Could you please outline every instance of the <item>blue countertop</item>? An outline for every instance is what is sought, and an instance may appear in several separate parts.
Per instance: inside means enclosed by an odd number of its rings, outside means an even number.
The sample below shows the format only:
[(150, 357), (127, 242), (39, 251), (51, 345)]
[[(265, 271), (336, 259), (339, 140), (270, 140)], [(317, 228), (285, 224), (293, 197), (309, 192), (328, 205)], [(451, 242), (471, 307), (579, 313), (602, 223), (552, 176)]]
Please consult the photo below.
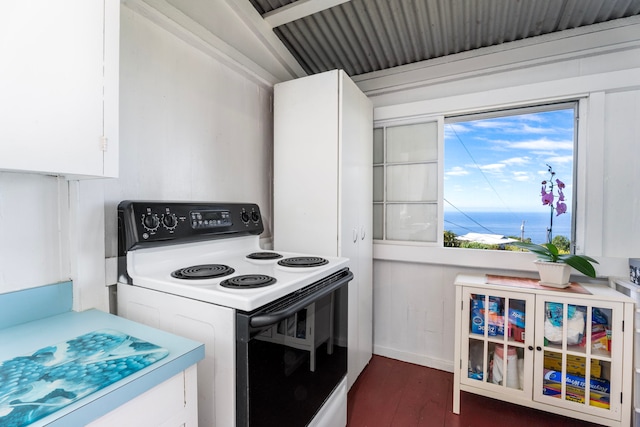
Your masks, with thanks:
[(29, 425), (32, 426), (81, 426), (96, 419), (195, 364), (204, 357), (204, 348), (203, 344), (96, 310), (90, 310), (82, 312), (71, 311), (0, 329), (0, 362), (6, 361), (22, 356), (28, 356), (40, 349), (62, 343), (93, 331), (102, 330), (111, 330), (118, 331), (168, 350), (168, 354), (150, 365), (82, 398)]

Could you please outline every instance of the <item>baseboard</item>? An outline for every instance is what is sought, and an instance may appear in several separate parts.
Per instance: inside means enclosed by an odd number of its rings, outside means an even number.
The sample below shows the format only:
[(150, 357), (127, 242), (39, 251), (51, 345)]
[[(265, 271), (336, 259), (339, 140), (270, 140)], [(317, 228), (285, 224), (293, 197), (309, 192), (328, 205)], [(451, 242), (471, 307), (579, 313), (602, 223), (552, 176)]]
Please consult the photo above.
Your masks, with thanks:
[(386, 357), (431, 368), (453, 373), (454, 368), (453, 361), (435, 358), (420, 354), (401, 351), (390, 348), (374, 345), (373, 353), (377, 355)]

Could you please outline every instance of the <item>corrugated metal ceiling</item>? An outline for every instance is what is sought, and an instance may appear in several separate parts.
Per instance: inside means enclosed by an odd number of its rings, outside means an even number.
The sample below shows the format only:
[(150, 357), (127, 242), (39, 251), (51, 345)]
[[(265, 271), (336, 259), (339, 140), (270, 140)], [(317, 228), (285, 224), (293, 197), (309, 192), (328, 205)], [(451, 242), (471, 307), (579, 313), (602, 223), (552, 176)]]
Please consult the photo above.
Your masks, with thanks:
[[(342, 68), (351, 76), (367, 73), (466, 51), (640, 14), (640, 0), (349, 0), (249, 0), (262, 17), (277, 24), (273, 29), (308, 75), (336, 68)], [(299, 15), (304, 15), (303, 7), (308, 10), (321, 9), (306, 16), (296, 18), (292, 10), (298, 8)], [(281, 11), (295, 18), (289, 21)], [(322, 10), (323, 5), (333, 6)]]

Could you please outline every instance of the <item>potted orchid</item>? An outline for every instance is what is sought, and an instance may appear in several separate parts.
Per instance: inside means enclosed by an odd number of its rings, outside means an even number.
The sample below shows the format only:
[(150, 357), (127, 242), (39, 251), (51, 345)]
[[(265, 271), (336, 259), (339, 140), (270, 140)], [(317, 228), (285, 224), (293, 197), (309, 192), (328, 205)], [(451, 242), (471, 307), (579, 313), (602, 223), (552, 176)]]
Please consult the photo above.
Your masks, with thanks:
[[(551, 166), (547, 165), (551, 179), (542, 181), (541, 199), (543, 204), (551, 207), (550, 223), (547, 229), (547, 243), (541, 245), (524, 242), (514, 242), (513, 245), (527, 250), (537, 255), (538, 259), (536, 263), (541, 279), (541, 284), (549, 286), (563, 288), (569, 286), (569, 277), (572, 268), (589, 277), (596, 277), (595, 269), (592, 263), (599, 263), (594, 259), (587, 256), (561, 253), (556, 245), (551, 243), (554, 212), (557, 216), (566, 213), (567, 208), (563, 191), (565, 184), (557, 178), (553, 181), (555, 174)], [(558, 199), (554, 207), (555, 195), (556, 190)]]

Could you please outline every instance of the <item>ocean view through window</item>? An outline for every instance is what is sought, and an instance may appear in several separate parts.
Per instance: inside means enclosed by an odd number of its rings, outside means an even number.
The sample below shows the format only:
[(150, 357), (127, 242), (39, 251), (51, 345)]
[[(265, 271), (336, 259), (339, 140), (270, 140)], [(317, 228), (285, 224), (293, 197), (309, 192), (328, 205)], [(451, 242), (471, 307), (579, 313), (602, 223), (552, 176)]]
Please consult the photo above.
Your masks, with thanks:
[[(502, 249), (515, 239), (545, 244), (552, 218), (554, 243), (560, 243), (568, 252), (573, 241), (573, 212), (575, 204), (574, 173), (577, 109), (577, 102), (565, 103), (446, 118), (444, 128), (444, 180), (443, 184), (444, 246), (486, 249)], [(560, 179), (566, 186), (563, 191), (567, 208), (566, 213), (559, 215), (541, 202), (542, 188), (551, 178), (549, 167), (555, 172), (552, 180)]]

